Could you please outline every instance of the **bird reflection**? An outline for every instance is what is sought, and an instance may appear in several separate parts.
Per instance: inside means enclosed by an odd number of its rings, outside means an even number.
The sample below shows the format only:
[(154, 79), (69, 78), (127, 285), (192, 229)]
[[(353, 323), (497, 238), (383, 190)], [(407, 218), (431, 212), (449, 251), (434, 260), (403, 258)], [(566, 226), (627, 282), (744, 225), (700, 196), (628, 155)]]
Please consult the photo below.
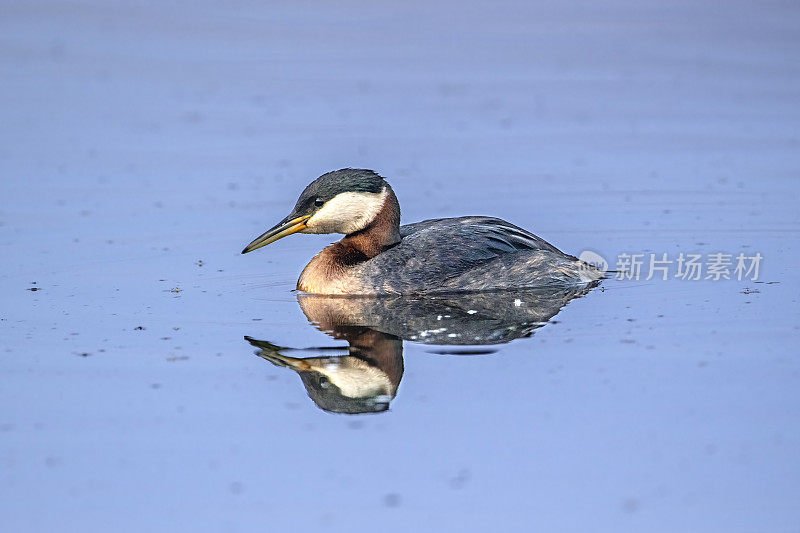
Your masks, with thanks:
[[(394, 397), (403, 373), (402, 340), (397, 337), (364, 327), (339, 324), (330, 333), (334, 338), (347, 341), (350, 347), (295, 349), (279, 347), (267, 342), (245, 337), (253, 346), (260, 348), (256, 354), (277, 366), (287, 367), (298, 373), (311, 399), (322, 409), (330, 412), (352, 414), (386, 411)], [(284, 355), (296, 351), (336, 351), (344, 354), (300, 358)]]
[[(266, 341), (245, 337), (248, 342), (259, 349), (256, 354), (277, 366), (290, 368), (300, 376), (309, 396), (317, 406), (328, 412), (354, 414), (386, 411), (396, 394), (403, 372), (403, 340), (437, 346), (429, 352), (440, 354), (476, 355), (495, 352), (494, 346), (532, 335), (535, 330), (543, 326), (571, 300), (589, 292), (596, 284), (587, 287), (412, 297), (350, 298), (298, 294), (298, 302), (307, 319), (335, 339), (346, 341), (349, 346), (296, 349), (277, 346)], [(295, 357), (286, 354), (300, 352), (321, 354), (308, 357)]]

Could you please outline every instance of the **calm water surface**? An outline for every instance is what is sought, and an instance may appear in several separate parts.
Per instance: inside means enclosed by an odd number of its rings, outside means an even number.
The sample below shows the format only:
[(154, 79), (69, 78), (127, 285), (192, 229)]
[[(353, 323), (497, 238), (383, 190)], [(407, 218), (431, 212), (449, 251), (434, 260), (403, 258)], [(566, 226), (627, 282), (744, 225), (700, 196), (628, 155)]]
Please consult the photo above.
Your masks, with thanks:
[[(793, 4), (619, 2), (418, 6), (365, 3), (220, 7), (204, 2), (149, 5), (97, 2), (8, 4), (0, 21), (0, 295), (0, 513), (5, 531), (234, 531), (459, 529), (463, 530), (800, 532), (800, 334), (798, 252), (800, 181), (800, 10)], [(346, 166), (373, 168), (388, 178), (400, 198), (404, 221), (471, 214), (500, 216), (575, 254), (591, 249), (615, 265), (620, 254), (762, 254), (758, 280), (702, 280), (663, 279), (609, 279), (586, 294), (526, 293), (463, 299), (348, 301), (304, 297), (291, 292), (301, 267), (333, 236), (295, 236), (243, 257), (241, 247), (285, 215), (306, 183), (326, 171)]]

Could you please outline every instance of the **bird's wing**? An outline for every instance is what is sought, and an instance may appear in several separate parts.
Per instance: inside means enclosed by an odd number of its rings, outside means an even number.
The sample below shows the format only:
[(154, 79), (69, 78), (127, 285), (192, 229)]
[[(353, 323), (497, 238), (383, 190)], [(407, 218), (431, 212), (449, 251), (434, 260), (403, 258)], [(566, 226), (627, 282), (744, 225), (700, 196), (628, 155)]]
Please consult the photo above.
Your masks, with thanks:
[(436, 289), (435, 285), (493, 259), (515, 253), (541, 251), (556, 254), (561, 258), (571, 258), (542, 239), (506, 221), (490, 217), (462, 217), (454, 218), (429, 220), (400, 227), (402, 239), (399, 244), (363, 264), (363, 279), (375, 279), (376, 287), (392, 293), (386, 285), (413, 287), (422, 291)]
[(449, 249), (456, 247), (460, 248), (468, 258), (473, 255), (480, 259), (497, 257), (503, 254), (512, 253), (522, 250), (544, 250), (560, 254), (560, 250), (539, 237), (517, 226), (498, 218), (490, 217), (471, 216), (465, 217), (429, 220), (401, 227), (401, 237), (416, 241), (439, 244)]

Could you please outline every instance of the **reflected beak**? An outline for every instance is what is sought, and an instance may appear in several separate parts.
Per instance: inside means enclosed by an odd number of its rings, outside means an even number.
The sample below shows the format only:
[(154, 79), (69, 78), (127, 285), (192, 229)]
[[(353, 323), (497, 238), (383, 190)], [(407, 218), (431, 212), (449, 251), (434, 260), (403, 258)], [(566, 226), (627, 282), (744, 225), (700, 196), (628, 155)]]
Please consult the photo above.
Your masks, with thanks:
[(258, 356), (268, 361), (274, 365), (280, 367), (287, 367), (298, 372), (313, 370), (310, 364), (302, 359), (285, 356), (277, 353), (270, 353), (264, 350), (257, 352)]
[(260, 357), (279, 367), (287, 367), (298, 372), (312, 370), (311, 365), (306, 361), (300, 358), (290, 357), (268, 349), (262, 349), (254, 353)]
[(301, 231), (307, 227), (305, 223), (312, 216), (308, 215), (304, 215), (293, 219), (285, 219), (252, 241), (241, 253), (244, 254), (260, 248), (287, 236)]
[(286, 349), (273, 344), (267, 341), (258, 340), (248, 336), (243, 337), (254, 347), (260, 348), (260, 350), (254, 353), (260, 357), (279, 367), (288, 367), (298, 371), (309, 369), (309, 365), (304, 360), (283, 355), (279, 350)]

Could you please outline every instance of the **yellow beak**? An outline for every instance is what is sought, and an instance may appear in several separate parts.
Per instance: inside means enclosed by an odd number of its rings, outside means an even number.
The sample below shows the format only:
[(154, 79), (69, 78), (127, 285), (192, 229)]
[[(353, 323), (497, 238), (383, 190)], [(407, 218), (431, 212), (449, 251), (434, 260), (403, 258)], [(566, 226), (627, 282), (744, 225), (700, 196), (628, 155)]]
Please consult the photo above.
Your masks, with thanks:
[(312, 216), (308, 215), (304, 215), (299, 217), (282, 221), (252, 241), (241, 253), (244, 254), (265, 246), (282, 238), (301, 231), (307, 227), (305, 223)]

